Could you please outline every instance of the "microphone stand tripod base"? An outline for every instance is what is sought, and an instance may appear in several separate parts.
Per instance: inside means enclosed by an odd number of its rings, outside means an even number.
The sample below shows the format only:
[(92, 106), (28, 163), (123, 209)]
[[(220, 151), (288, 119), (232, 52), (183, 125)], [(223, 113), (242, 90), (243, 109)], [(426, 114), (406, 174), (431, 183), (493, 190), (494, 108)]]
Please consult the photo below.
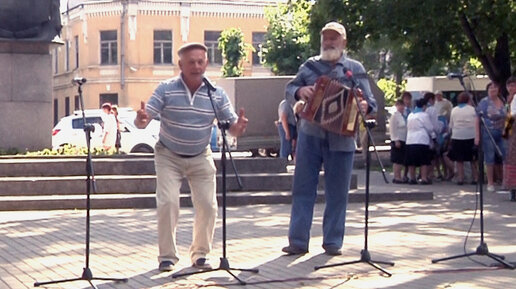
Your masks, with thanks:
[(344, 265), (356, 264), (361, 262), (366, 263), (377, 269), (381, 271), (389, 277), (393, 275), (392, 274), (378, 265), (376, 264), (382, 264), (387, 265), (394, 266), (393, 262), (380, 261), (376, 260), (372, 260), (369, 251), (365, 249), (361, 250), (361, 256), (359, 260), (352, 261), (333, 264), (328, 265), (316, 266), (315, 265), (314, 270)]
[(224, 257), (220, 257), (220, 263), (218, 268), (208, 269), (199, 271), (183, 273), (177, 273), (172, 275), (173, 280), (174, 279), (180, 277), (192, 275), (202, 273), (212, 272), (222, 270), (226, 271), (229, 274), (238, 281), (240, 285), (246, 285), (247, 283), (234, 274), (231, 270), (236, 270), (244, 272), (248, 272), (257, 273), (260, 271), (257, 269), (248, 269), (234, 268), (230, 267), (228, 259)]
[[(513, 263), (506, 262), (504, 256), (495, 254), (489, 252), (486, 242), (482, 242), (477, 248), (475, 252), (457, 255), (454, 256), (437, 259), (433, 259), (431, 263), (437, 263), (441, 261), (456, 259), (464, 257), (475, 256), (475, 255), (482, 256), (486, 256), (498, 262), (498, 264), (501, 264), (506, 268), (514, 270), (516, 267)], [(491, 265), (492, 266), (496, 266), (496, 263)]]

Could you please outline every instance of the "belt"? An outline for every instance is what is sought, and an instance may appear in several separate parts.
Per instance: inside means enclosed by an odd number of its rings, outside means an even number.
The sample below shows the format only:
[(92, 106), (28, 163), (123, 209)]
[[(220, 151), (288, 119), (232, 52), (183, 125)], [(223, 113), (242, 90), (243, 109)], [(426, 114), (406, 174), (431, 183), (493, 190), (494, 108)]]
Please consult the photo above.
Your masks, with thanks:
[(196, 157), (204, 153), (205, 151), (204, 149), (201, 153), (193, 155), (186, 155), (174, 153), (176, 155), (182, 158), (191, 158)]

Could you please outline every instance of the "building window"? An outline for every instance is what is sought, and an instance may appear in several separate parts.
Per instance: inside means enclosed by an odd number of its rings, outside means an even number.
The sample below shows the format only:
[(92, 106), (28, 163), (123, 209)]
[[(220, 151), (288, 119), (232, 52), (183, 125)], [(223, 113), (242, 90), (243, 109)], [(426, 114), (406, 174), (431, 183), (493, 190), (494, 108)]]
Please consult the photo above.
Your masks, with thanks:
[(58, 123), (59, 119), (58, 114), (58, 100), (56, 99), (53, 100), (54, 114), (54, 126)]
[(118, 105), (118, 94), (116, 93), (108, 93), (104, 94), (100, 94), (99, 99), (99, 108), (101, 108), (101, 105), (105, 103), (110, 103), (113, 105)]
[(108, 31), (100, 31), (101, 63), (103, 65), (112, 65), (117, 64), (117, 30), (110, 30)]
[(252, 62), (253, 66), (259, 66), (263, 65), (264, 61), (262, 53), (263, 49), (264, 39), (266, 33), (264, 32), (253, 32), (252, 35), (252, 43), (254, 50), (252, 54)]
[(78, 110), (82, 109), (80, 107), (80, 100), (79, 95), (75, 95), (74, 98), (74, 110)]
[(205, 31), (204, 34), (204, 43), (208, 49), (208, 51), (207, 51), (209, 63), (213, 65), (214, 64), (222, 65), (222, 53), (220, 49), (218, 47), (218, 38), (220, 37), (221, 31)]
[(75, 54), (75, 68), (78, 68), (79, 66), (79, 37), (77, 36), (74, 37)]
[(54, 74), (57, 74), (58, 72), (58, 48), (54, 48), (53, 59), (54, 57), (53, 61), (54, 63)]
[(70, 97), (65, 97), (65, 116), (71, 115), (70, 114)]
[(154, 30), (154, 64), (172, 64), (172, 30)]
[(65, 71), (69, 71), (70, 69), (70, 65), (69, 61), (70, 55), (70, 41), (67, 40), (65, 43)]

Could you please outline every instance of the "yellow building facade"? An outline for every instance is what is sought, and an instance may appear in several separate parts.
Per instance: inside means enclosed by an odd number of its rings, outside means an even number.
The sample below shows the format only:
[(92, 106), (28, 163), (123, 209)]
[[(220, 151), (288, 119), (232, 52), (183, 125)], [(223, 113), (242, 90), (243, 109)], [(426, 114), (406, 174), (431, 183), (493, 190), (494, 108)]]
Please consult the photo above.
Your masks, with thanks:
[[(223, 30), (233, 27), (241, 29), (244, 35), (244, 41), (259, 49), (268, 25), (265, 16), (265, 6), (276, 5), (277, 1), (253, 1), (249, 0), (233, 1), (226, 0), (212, 1), (196, 1), (115, 0), (111, 1), (69, 1), (68, 7), (62, 15), (63, 27), (61, 37), (64, 44), (52, 50), (53, 73), (54, 122), (78, 109), (80, 104), (77, 88), (71, 81), (78, 77), (85, 78), (86, 82), (82, 87), (85, 108), (99, 108), (102, 103), (110, 102), (119, 106), (138, 108), (141, 100), (146, 101), (160, 81), (178, 75), (177, 50), (185, 42), (202, 42), (208, 46), (210, 63), (206, 73), (208, 77), (215, 80), (221, 77), (222, 58), (217, 46), (217, 38)], [(244, 76), (263, 76), (272, 74), (260, 62), (260, 55), (256, 52), (249, 51), (249, 56), (245, 63)], [(74, 2), (75, 6), (71, 6), (69, 2)]]

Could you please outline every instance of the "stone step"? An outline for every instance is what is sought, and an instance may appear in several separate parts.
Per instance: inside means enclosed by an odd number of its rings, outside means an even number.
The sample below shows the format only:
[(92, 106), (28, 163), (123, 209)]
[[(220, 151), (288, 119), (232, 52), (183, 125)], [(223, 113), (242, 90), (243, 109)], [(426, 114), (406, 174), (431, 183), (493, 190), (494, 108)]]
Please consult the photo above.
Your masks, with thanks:
[[(86, 176), (51, 176), (49, 177), (6, 177), (0, 178), (0, 196), (26, 196), (59, 195), (78, 195), (85, 194), (86, 190)], [(276, 191), (281, 190), (288, 191), (292, 188), (293, 173), (254, 173), (250, 174), (239, 174), (243, 187), (239, 188), (235, 174), (227, 174), (226, 183), (226, 187), (228, 191)], [(96, 188), (95, 192), (98, 194), (110, 194), (117, 193), (124, 194), (147, 193), (154, 193), (156, 187), (154, 175), (141, 176), (133, 175), (99, 175), (95, 177)], [(219, 173), (217, 176), (217, 189), (220, 193), (222, 189), (222, 177)], [(324, 189), (324, 173), (320, 172), (319, 189)], [(357, 186), (357, 180), (356, 175), (353, 175), (350, 187), (354, 190)], [(181, 192), (188, 192), (189, 188), (185, 180), (181, 188)]]
[[(64, 157), (28, 157), (0, 158), (0, 176), (12, 177), (33, 176), (74, 176), (86, 174), (86, 157)], [(92, 157), (94, 171), (95, 175), (155, 175), (154, 162), (153, 155), (134, 155), (124, 156), (102, 157)], [(240, 173), (256, 173), (260, 172), (279, 173), (286, 172), (287, 159), (277, 158), (265, 158), (235, 157), (233, 159), (236, 169)], [(234, 172), (233, 166), (231, 161), (228, 157), (226, 164), (226, 170), (228, 174)], [(215, 164), (220, 172), (222, 166), (220, 157), (216, 155)]]
[[(0, 211), (18, 211), (41, 210), (85, 209), (86, 209), (86, 195), (76, 195), (74, 196), (35, 196), (13, 197), (0, 197)], [(121, 195), (104, 194), (100, 195), (91, 195), (90, 200), (90, 209), (113, 209), (136, 208), (155, 208), (156, 204), (154, 195), (148, 194)], [(268, 204), (291, 204), (291, 194), (287, 191), (263, 191), (261, 192), (228, 192), (226, 195), (226, 204), (231, 207), (236, 206)], [(374, 193), (370, 194), (370, 202), (403, 201), (424, 201), (433, 199), (433, 192), (416, 192), (398, 193), (387, 192), (383, 193)], [(354, 203), (364, 201), (366, 195), (362, 192), (352, 191), (349, 195), (349, 202)], [(183, 193), (180, 197), (180, 203), (182, 207), (192, 207), (190, 194)], [(324, 202), (324, 192), (319, 191), (316, 201), (320, 203)], [(222, 195), (218, 194), (219, 207), (222, 205)]]

